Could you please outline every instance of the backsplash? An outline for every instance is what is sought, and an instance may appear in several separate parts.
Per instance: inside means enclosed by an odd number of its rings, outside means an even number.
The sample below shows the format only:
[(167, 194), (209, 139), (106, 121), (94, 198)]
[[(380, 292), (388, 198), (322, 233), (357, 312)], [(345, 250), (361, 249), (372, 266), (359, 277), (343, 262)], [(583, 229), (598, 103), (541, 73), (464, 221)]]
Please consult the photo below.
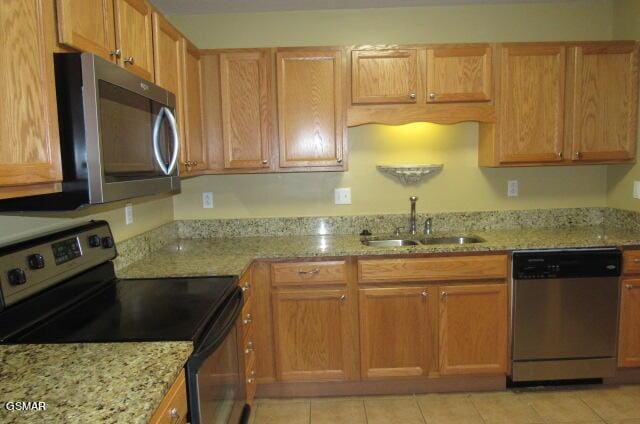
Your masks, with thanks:
[(140, 260), (158, 250), (165, 245), (178, 238), (178, 230), (177, 222), (173, 221), (149, 231), (117, 243), (117, 247), (118, 255), (114, 262), (116, 270), (122, 269), (131, 264)]

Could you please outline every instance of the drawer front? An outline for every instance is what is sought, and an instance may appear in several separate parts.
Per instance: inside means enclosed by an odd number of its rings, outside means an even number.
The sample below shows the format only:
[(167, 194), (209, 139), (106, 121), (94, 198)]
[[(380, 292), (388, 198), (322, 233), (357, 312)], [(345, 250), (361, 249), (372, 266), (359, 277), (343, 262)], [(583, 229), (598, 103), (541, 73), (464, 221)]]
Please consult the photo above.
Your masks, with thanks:
[(640, 250), (628, 250), (623, 252), (623, 274), (640, 274)]
[(506, 255), (479, 255), (475, 256), (437, 257), (426, 258), (384, 259), (358, 260), (358, 278), (360, 283), (431, 281), (450, 280), (504, 279), (508, 276), (508, 259)]
[(321, 262), (291, 262), (275, 263), (271, 264), (272, 284), (275, 286), (300, 285), (313, 284), (346, 284), (347, 276), (346, 261), (323, 261)]
[(179, 375), (149, 422), (151, 424), (168, 424), (183, 423), (187, 422), (187, 412), (188, 414), (185, 374), (183, 369)]

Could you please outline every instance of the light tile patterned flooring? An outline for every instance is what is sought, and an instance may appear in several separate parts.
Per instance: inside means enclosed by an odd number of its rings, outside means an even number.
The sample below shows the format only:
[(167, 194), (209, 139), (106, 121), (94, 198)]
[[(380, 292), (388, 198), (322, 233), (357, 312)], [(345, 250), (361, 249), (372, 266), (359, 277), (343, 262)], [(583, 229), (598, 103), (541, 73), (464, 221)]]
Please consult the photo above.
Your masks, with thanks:
[(542, 424), (554, 423), (589, 424), (595, 423), (620, 424), (640, 424), (640, 385), (574, 389), (509, 391), (476, 393), (430, 394), (425, 395), (287, 399), (281, 400), (263, 399), (256, 402), (250, 423), (255, 424), (426, 424)]

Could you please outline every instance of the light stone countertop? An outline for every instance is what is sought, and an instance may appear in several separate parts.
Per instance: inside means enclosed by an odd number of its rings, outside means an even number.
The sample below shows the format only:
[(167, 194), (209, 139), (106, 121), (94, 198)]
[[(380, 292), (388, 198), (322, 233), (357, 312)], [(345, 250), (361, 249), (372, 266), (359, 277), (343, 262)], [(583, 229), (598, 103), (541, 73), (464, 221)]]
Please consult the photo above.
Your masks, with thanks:
[[(96, 343), (33, 345), (0, 345), (0, 422), (8, 424), (37, 423), (59, 424), (82, 423), (147, 423), (183, 367), (192, 351), (192, 342), (141, 342), (137, 343)], [(21, 401), (46, 402), (46, 411), (9, 411), (3, 406), (10, 401)]]
[[(359, 236), (349, 235), (258, 237), (216, 238), (206, 239), (184, 239), (171, 242), (149, 256), (119, 271), (118, 275), (123, 278), (140, 278), (239, 275), (256, 259), (298, 258), (414, 254), (465, 252), (506, 251), (525, 249), (545, 249), (640, 245), (640, 233), (614, 227), (590, 226), (582, 227), (455, 232), (456, 235), (474, 235), (484, 238), (486, 242), (461, 245), (424, 245), (389, 248), (385, 247), (373, 247), (362, 245)], [(438, 233), (433, 236), (444, 236), (448, 233)]]

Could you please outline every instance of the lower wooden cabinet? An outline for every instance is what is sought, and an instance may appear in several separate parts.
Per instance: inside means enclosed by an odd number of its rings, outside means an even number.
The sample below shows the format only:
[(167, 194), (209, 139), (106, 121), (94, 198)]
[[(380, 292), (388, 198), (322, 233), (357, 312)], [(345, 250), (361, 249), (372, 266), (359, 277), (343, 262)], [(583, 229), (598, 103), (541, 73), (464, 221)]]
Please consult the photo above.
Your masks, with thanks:
[(431, 330), (429, 314), (428, 289), (424, 287), (402, 287), (400, 288), (365, 288), (359, 290), (361, 365), (361, 375), (363, 379), (374, 379), (400, 377), (424, 377), (428, 374), (431, 343)]
[(187, 423), (188, 409), (186, 383), (184, 370), (182, 370), (148, 423), (153, 424), (178, 424)]
[(241, 313), (241, 319), (239, 332), (240, 354), (242, 363), (241, 366), (244, 371), (245, 400), (247, 404), (252, 405), (257, 390), (256, 353), (256, 346), (254, 318), (256, 315), (253, 306), (255, 303), (251, 278), (251, 269), (241, 276), (239, 284), (243, 292), (244, 304)]
[(277, 379), (281, 381), (294, 381), (349, 380), (353, 378), (357, 352), (352, 347), (353, 331), (350, 317), (351, 299), (347, 294), (347, 289), (306, 289), (276, 291), (272, 294), (276, 373)]
[(439, 367), (441, 375), (468, 374), (498, 374), (506, 372), (507, 358), (507, 317), (508, 305), (506, 284), (465, 284), (439, 287)]
[(619, 345), (618, 354), (618, 365), (621, 367), (640, 367), (640, 278), (635, 279), (622, 279), (620, 314)]

